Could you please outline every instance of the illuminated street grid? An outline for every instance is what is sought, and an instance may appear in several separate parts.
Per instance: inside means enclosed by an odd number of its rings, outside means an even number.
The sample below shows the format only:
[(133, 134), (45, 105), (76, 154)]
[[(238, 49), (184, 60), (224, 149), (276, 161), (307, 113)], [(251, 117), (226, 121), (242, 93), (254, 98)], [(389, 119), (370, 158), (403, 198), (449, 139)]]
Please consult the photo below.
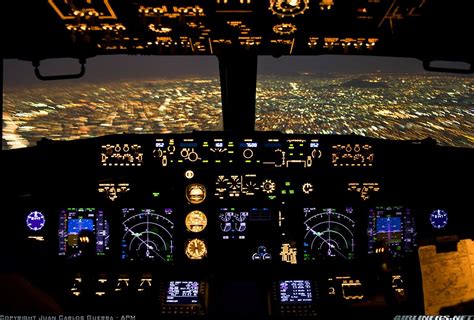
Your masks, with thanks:
[[(4, 89), (3, 137), (9, 148), (16, 148), (32, 145), (43, 137), (61, 140), (68, 140), (122, 133), (155, 133), (188, 132), (195, 130), (217, 130), (220, 123), (221, 108), (219, 80), (215, 79), (188, 79), (186, 80), (167, 80), (122, 82), (101, 84), (80, 84), (64, 87), (57, 84), (29, 89)], [(5, 149), (5, 141), (1, 141), (3, 149)]]
[[(464, 77), (429, 75), (369, 75), (362, 77), (351, 75), (316, 77), (308, 74), (291, 76), (259, 76), (257, 92), (257, 130), (276, 130), (288, 133), (354, 134), (387, 139), (422, 139), (430, 136), (443, 145), (466, 147), (474, 147), (474, 77)], [(3, 135), (2, 148), (7, 149), (31, 146), (43, 137), (61, 140), (67, 140), (121, 133), (154, 133), (187, 132), (195, 130), (218, 130), (222, 129), (219, 79), (214, 78), (176, 80), (142, 80), (95, 84), (75, 84), (47, 83), (40, 87), (22, 88), (4, 88)]]
[(259, 84), (257, 95), (257, 128), (261, 130), (277, 130), (288, 133), (354, 134), (378, 138), (416, 140), (432, 137), (442, 145), (465, 147), (474, 147), (474, 78), (464, 77), (420, 75), (372, 75), (363, 77), (345, 76), (318, 78), (307, 75), (298, 77), (283, 77), (267, 78)]

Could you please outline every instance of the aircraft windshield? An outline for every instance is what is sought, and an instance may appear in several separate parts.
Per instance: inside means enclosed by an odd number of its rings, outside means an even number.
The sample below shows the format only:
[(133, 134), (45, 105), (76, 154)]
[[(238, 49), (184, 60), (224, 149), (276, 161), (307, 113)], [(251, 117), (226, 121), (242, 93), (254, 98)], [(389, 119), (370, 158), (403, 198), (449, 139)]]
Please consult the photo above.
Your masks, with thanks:
[[(218, 73), (218, 65), (216, 57), (147, 57), (114, 56), (93, 58), (87, 61), (85, 77), (77, 80), (41, 81), (34, 77), (32, 63), (4, 60), (3, 127), (2, 150), (35, 145), (37, 141), (44, 137), (57, 140), (69, 140), (123, 133), (168, 133), (191, 132), (195, 130), (222, 130), (221, 94)], [(39, 68), (43, 74), (75, 73), (78, 68), (77, 62), (52, 60)]]
[(424, 72), (420, 61), (413, 59), (374, 57), (321, 56), (319, 57), (284, 57), (277, 59), (270, 57), (260, 58), (257, 88), (257, 115), (256, 126), (258, 130), (271, 130), (292, 133), (354, 134), (378, 138), (414, 140), (430, 137), (436, 140), (440, 145), (462, 147), (474, 147), (474, 77), (455, 74)]
[[(279, 131), (290, 133), (354, 134), (384, 139), (422, 139), (432, 136), (440, 145), (474, 148), (474, 77), (440, 73), (424, 72), (418, 60), (371, 57), (337, 56), (301, 57), (259, 57), (256, 105), (256, 129), (262, 131)], [(194, 130), (222, 130), (221, 95), (217, 57), (172, 57), (113, 56), (93, 58), (87, 61), (85, 77), (79, 80), (57, 81), (39, 81), (34, 76), (30, 62), (4, 60), (3, 127), (2, 150), (31, 146), (44, 137), (57, 140), (68, 140), (122, 133), (167, 133), (190, 132)], [(43, 74), (73, 73), (78, 67), (75, 62), (65, 66), (61, 61), (46, 61), (41, 67)]]

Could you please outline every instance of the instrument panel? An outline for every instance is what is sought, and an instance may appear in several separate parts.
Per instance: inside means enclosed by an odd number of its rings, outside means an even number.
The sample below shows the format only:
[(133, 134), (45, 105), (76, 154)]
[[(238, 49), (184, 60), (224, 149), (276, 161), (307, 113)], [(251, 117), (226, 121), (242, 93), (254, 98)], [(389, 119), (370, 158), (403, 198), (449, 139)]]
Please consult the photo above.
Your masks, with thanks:
[[(355, 303), (369, 303), (382, 284), (397, 301), (405, 301), (402, 295), (418, 296), (406, 288), (413, 275), (412, 264), (416, 263), (417, 247), (454, 230), (460, 235), (469, 236), (472, 232), (459, 213), (467, 206), (457, 197), (464, 192), (451, 183), (452, 175), (434, 174), (432, 169), (441, 165), (432, 158), (445, 159), (440, 148), (428, 141), (394, 142), (355, 136), (291, 135), (264, 133), (242, 135), (205, 132), (190, 134), (160, 135), (116, 135), (84, 141), (63, 142), (43, 141), (34, 149), (26, 149), (20, 152), (32, 153), (30, 167), (22, 183), (13, 184), (10, 197), (13, 210), (24, 232), (20, 237), (42, 248), (30, 256), (61, 270), (57, 290), (65, 292), (68, 308), (79, 308), (79, 297), (87, 296), (102, 311), (104, 297), (125, 299), (123, 305), (132, 309), (144, 299), (158, 305), (161, 314), (172, 316), (178, 313), (202, 316), (227, 312), (211, 303), (234, 293), (225, 286), (226, 281), (258, 293), (263, 287), (271, 297), (271, 306), (256, 313), (263, 315), (269, 310), (278, 315), (316, 318), (325, 312), (322, 302), (349, 308)], [(439, 191), (441, 181), (454, 187)], [(20, 205), (17, 201), (19, 194), (27, 194)], [(245, 302), (260, 301), (260, 296)]]
[[(71, 184), (58, 174), (46, 185), (60, 195), (61, 205), (52, 207), (41, 189), (36, 190), (38, 204), (32, 200), (24, 214), (29, 234), (43, 234), (45, 221), (54, 220), (57, 237), (48, 234), (49, 240), (58, 243), (55, 254), (73, 260), (89, 249), (94, 256), (129, 262), (184, 263), (189, 260), (213, 260), (213, 255), (226, 257), (245, 263), (267, 262), (296, 264), (359, 260), (375, 255), (383, 246), (392, 257), (402, 257), (415, 253), (417, 244), (417, 216), (423, 215), (422, 227), (435, 234), (448, 226), (448, 215), (452, 202), (448, 198), (437, 207), (427, 206), (428, 191), (413, 197), (413, 191), (428, 187), (423, 182), (406, 184), (401, 177), (408, 178), (414, 172), (413, 165), (429, 165), (429, 154), (436, 148), (428, 142), (391, 142), (355, 136), (344, 137), (293, 135), (266, 132), (252, 135), (217, 134), (204, 132), (195, 134), (110, 136), (94, 140), (93, 146), (74, 160), (65, 162), (52, 159), (56, 166), (71, 168), (74, 162), (92, 169), (96, 176), (87, 175)], [(64, 147), (61, 152), (78, 152), (82, 147), (76, 142)], [(387, 171), (392, 166), (403, 167), (406, 173)], [(432, 177), (419, 170), (416, 175), (427, 180)], [(46, 142), (44, 148), (52, 149), (58, 142)], [(69, 183), (67, 190), (59, 188), (60, 183)]]

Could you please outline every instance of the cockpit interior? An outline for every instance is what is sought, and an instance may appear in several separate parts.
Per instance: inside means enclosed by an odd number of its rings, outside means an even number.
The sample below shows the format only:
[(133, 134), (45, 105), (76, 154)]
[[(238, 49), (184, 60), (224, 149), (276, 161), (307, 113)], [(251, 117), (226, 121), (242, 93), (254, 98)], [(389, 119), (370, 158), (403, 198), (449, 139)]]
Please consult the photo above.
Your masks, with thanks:
[[(474, 61), (472, 11), (470, 1), (453, 3), (437, 0), (123, 0), (27, 0), (2, 2), (2, 71), (3, 75), (1, 177), (2, 186), (0, 248), (0, 319), (221, 319), (436, 319), (474, 319), (474, 222), (471, 198), (474, 194)], [(146, 74), (127, 79), (134, 72)]]

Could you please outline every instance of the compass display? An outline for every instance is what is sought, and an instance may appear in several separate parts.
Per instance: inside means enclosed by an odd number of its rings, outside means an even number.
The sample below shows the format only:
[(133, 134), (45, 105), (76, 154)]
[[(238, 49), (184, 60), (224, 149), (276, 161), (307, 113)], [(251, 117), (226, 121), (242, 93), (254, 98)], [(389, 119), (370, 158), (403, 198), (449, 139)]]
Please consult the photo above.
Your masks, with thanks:
[(169, 262), (173, 261), (173, 253), (174, 249), (173, 238), (173, 234), (174, 224), (171, 219), (173, 214), (172, 209), (167, 208), (159, 212), (153, 209), (144, 209), (126, 208), (122, 210), (122, 227), (123, 233), (122, 240), (121, 257), (123, 260), (136, 261), (160, 261)]
[(322, 259), (352, 259), (354, 256), (354, 238), (355, 222), (353, 216), (353, 208), (347, 207), (345, 209), (339, 210), (332, 208), (317, 209), (315, 208), (304, 208), (304, 214), (305, 218), (304, 225), (306, 232), (304, 238), (303, 247), (304, 260), (309, 261), (316, 261)]
[(430, 222), (433, 227), (437, 229), (441, 229), (445, 228), (448, 222), (448, 214), (445, 210), (437, 209), (432, 212), (430, 216)]
[(33, 211), (28, 214), (26, 221), (26, 224), (28, 228), (32, 231), (38, 231), (42, 229), (44, 227), (45, 223), (45, 218), (43, 214), (41, 212), (37, 211)]

